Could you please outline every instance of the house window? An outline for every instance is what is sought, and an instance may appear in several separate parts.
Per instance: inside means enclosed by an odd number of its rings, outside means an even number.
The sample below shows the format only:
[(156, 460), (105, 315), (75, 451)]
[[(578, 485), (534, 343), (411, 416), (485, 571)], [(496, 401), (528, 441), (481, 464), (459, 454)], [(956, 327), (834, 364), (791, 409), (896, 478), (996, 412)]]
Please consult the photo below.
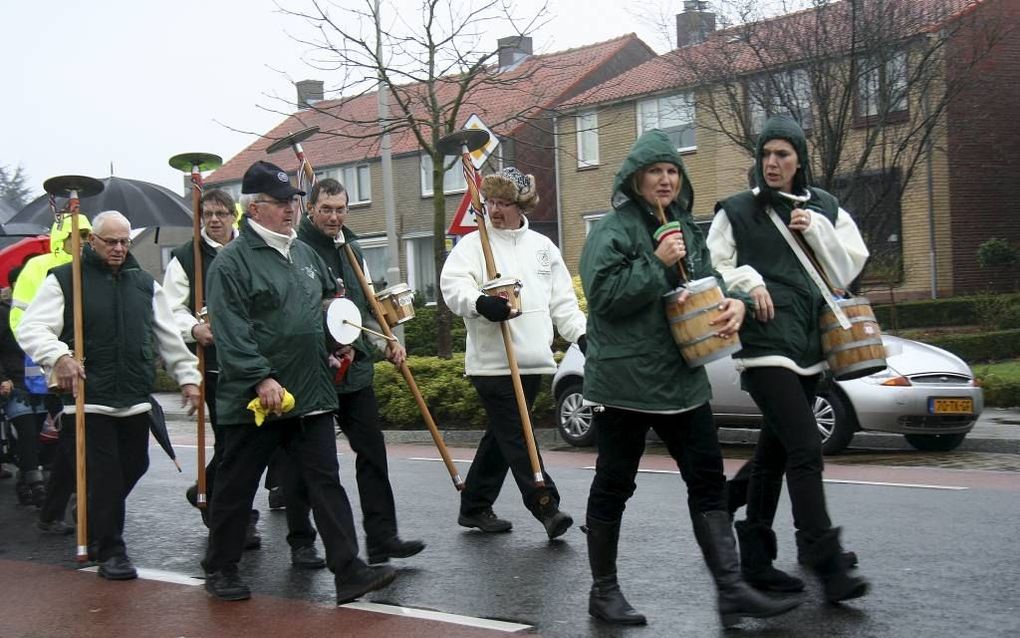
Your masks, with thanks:
[(850, 213), (857, 225), (870, 252), (869, 267), (862, 275), (863, 282), (875, 281), (876, 274), (869, 272), (871, 264), (884, 266), (895, 265), (902, 267), (901, 173), (899, 169), (861, 174), (855, 178), (839, 176), (833, 183), (833, 191), (839, 198), (842, 207)]
[(369, 203), (371, 199), (371, 189), (370, 170), (367, 164), (359, 165), (351, 165), (328, 169), (316, 173), (317, 178), (332, 178), (340, 182), (348, 193), (348, 205)]
[(607, 214), (606, 212), (600, 212), (598, 213), (589, 214), (583, 216), (584, 226), (585, 224), (585, 236), (589, 235), (597, 221), (599, 220)]
[(760, 76), (751, 80), (748, 85), (748, 102), (752, 131), (756, 133), (760, 132), (766, 120), (773, 115), (788, 115), (798, 122), (806, 131), (813, 127), (813, 118), (811, 109), (812, 93), (810, 78), (808, 72), (804, 68)]
[[(368, 275), (377, 293), (392, 285), (387, 281), (387, 274), (389, 263), (387, 240), (385, 236), (378, 237), (360, 237), (359, 241), (368, 270)], [(394, 285), (400, 282), (393, 282)]]
[(905, 52), (899, 51), (884, 59), (877, 56), (862, 58), (859, 62), (857, 100), (859, 115), (863, 117), (872, 117), (881, 114), (905, 112), (908, 108), (907, 95), (908, 84), (907, 69), (907, 57)]
[(576, 127), (578, 167), (581, 168), (599, 165), (599, 155), (598, 122), (597, 113), (593, 111), (576, 116)]
[(659, 129), (666, 133), (678, 151), (696, 150), (695, 121), (695, 107), (693, 93), (681, 93), (641, 101), (638, 105), (638, 135), (652, 129)]
[[(444, 161), (447, 167), (444, 174), (443, 185), (443, 193), (464, 192), (467, 187), (464, 177), (463, 168), (459, 157), (445, 156)], [(433, 177), (433, 161), (431, 156), (423, 153), (420, 157), (422, 196), (427, 197), (432, 196), (434, 192)]]
[(427, 303), (432, 303), (436, 301), (435, 273), (435, 267), (433, 249), (433, 239), (431, 235), (409, 238), (406, 242), (406, 248), (408, 271), (408, 285), (416, 291), (416, 296)]

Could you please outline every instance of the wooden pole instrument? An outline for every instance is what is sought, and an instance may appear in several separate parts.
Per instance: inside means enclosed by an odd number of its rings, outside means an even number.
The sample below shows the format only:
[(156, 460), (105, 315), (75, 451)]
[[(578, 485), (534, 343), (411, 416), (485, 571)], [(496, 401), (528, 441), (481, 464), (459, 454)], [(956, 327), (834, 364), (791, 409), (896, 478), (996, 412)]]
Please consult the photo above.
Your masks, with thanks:
[[(65, 175), (48, 179), (44, 183), (44, 190), (51, 195), (68, 197), (67, 210), (71, 217), (72, 229), (72, 284), (74, 358), (84, 367), (84, 347), (82, 301), (81, 256), (81, 241), (78, 215), (80, 207), (80, 197), (89, 197), (99, 194), (105, 188), (101, 181), (90, 177), (74, 175)], [(76, 476), (77, 528), (76, 532), (77, 548), (76, 557), (79, 563), (88, 561), (87, 498), (88, 488), (86, 478), (86, 440), (84, 407), (85, 403), (85, 379), (79, 379), (75, 398)]]
[[(213, 154), (193, 152), (176, 155), (169, 159), (170, 166), (191, 175), (192, 192), (194, 275), (190, 283), (194, 302), (193, 312), (196, 317), (200, 317), (204, 305), (204, 286), (202, 264), (201, 211), (201, 199), (203, 187), (202, 172), (213, 170), (222, 165), (222, 158)], [(196, 496), (198, 507), (207, 508), (206, 480), (205, 407), (205, 358), (204, 347), (196, 341), (196, 355), (198, 359), (198, 368), (202, 378), (199, 387), (199, 398), (197, 410), (197, 491)]]
[[(464, 489), (464, 482), (452, 458), (440, 432), (416, 383), (408, 365), (405, 360), (399, 367), (402, 375), (412, 393), (420, 412), (455, 487), (459, 491)], [(292, 149), (300, 163), (299, 171), (307, 184), (314, 185), (316, 181), (314, 171), (303, 150), (301, 142), (319, 132), (319, 127), (311, 127), (296, 132), (276, 141), (267, 148), (267, 153), (273, 153), (288, 147)], [(382, 337), (390, 341), (396, 341), (389, 324), (375, 294), (373, 286), (366, 278), (353, 250), (350, 245), (344, 244), (345, 254), (365, 295), (372, 312), (383, 331)]]
[[(437, 149), (444, 154), (452, 156), (460, 155), (465, 178), (471, 197), (471, 205), (478, 217), (478, 230), (480, 234), (487, 278), (491, 280), (499, 278), (494, 261), (485, 220), (485, 213), (475, 176), (476, 170), (471, 160), (471, 152), (483, 147), (488, 143), (489, 135), (487, 131), (476, 129), (465, 129), (445, 136), (438, 141)], [(509, 326), (505, 320), (500, 325), (522, 426), (522, 430), (527, 449), (534, 481), (537, 487), (545, 487), (544, 478), (540, 464), (528, 407), (525, 398)]]

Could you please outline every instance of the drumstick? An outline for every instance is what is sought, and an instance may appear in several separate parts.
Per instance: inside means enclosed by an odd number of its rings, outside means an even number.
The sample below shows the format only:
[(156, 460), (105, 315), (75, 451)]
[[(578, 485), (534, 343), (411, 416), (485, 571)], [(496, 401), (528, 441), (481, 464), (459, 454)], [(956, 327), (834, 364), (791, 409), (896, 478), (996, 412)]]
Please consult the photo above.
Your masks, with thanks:
[(342, 323), (350, 325), (363, 331), (376, 336), (387, 340), (396, 342), (398, 341), (396, 337), (391, 335), (386, 335), (355, 323), (344, 319)]
[[(658, 217), (660, 224), (665, 225), (667, 222), (661, 203), (656, 199)], [(684, 267), (682, 257), (677, 263), (681, 279), (685, 284), (688, 280), (688, 278)]]

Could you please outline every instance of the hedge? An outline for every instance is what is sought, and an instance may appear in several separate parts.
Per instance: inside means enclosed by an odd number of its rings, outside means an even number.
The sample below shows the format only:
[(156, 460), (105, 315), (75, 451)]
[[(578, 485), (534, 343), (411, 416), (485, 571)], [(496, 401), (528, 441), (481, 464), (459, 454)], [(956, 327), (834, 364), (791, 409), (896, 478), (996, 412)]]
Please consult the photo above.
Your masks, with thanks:
[(888, 304), (875, 305), (873, 309), (879, 324), (886, 330), (971, 325), (995, 326), (1001, 329), (1009, 328), (1020, 324), (1020, 294), (997, 294), (954, 297), (945, 299), (903, 302), (895, 304), (896, 321), (894, 326), (892, 320), (893, 306)]
[(924, 342), (947, 350), (958, 356), (969, 363), (975, 363), (1020, 358), (1020, 329), (1012, 329), (975, 334), (947, 335), (924, 338)]

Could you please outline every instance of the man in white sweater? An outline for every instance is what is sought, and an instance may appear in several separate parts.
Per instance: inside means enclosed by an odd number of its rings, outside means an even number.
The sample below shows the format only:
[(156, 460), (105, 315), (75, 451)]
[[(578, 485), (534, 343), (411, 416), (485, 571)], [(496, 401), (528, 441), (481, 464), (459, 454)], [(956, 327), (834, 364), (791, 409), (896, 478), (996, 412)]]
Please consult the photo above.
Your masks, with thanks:
[(441, 290), (450, 310), (463, 318), (467, 329), (465, 369), (485, 408), (489, 423), (472, 463), (461, 497), (459, 525), (488, 532), (507, 532), (513, 527), (509, 521), (497, 518), (492, 509), (508, 470), (512, 472), (526, 506), (544, 526), (550, 540), (566, 533), (573, 521), (569, 515), (559, 510), (559, 494), (551, 477), (542, 469), (545, 487), (536, 487), (525, 444), (507, 356), (499, 323), (508, 321), (525, 395), (529, 410), (538, 392), (542, 375), (555, 373), (556, 366), (551, 349), (555, 327), (564, 338), (583, 346), (587, 320), (579, 308), (570, 277), (557, 247), (546, 237), (530, 229), (525, 214), (539, 202), (534, 177), (511, 167), (484, 178), (481, 189), (486, 201), (485, 221), (496, 269), (503, 276), (518, 279), (522, 285), (520, 310), (512, 312), (508, 300), (481, 292), (487, 278), (480, 234), (476, 230), (459, 241), (446, 259), (441, 275)]

